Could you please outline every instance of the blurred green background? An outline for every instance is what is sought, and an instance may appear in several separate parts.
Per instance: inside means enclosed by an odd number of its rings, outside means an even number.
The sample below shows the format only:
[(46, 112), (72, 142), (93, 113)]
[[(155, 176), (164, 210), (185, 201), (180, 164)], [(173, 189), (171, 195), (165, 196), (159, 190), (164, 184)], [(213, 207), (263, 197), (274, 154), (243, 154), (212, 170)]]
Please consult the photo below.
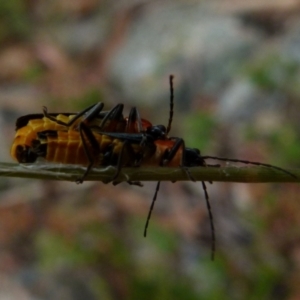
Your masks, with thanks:
[[(34, 1), (0, 1), (0, 109), (1, 161), (11, 161), (9, 151), (14, 135), (14, 124), (17, 117), (34, 112), (40, 113), (43, 105), (51, 112), (77, 111), (101, 100), (108, 110), (118, 103), (124, 103), (127, 112), (136, 105), (142, 117), (156, 124), (167, 124), (169, 109), (169, 74), (175, 74), (175, 113), (171, 136), (183, 137), (188, 147), (197, 147), (204, 154), (260, 161), (286, 167), (299, 167), (300, 105), (300, 1), (239, 1), (229, 0), (199, 1), (121, 1), (72, 0)], [(80, 186), (73, 183), (1, 178), (0, 191), (0, 299), (261, 299), (300, 299), (300, 192), (298, 184), (239, 184), (217, 183), (208, 186), (216, 230), (217, 246), (215, 262), (210, 260), (211, 238), (209, 221), (201, 183), (162, 183), (150, 224), (147, 238), (143, 238), (143, 228), (155, 187), (155, 183), (148, 183), (142, 188), (121, 184), (117, 186), (86, 182)]]

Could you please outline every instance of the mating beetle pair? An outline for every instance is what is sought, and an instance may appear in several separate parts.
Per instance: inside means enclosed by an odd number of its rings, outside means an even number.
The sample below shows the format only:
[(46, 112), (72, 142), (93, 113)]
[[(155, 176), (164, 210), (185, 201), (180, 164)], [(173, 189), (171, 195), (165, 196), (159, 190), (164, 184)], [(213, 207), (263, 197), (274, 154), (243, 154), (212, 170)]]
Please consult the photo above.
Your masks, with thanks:
[[(199, 149), (187, 148), (182, 138), (168, 136), (172, 124), (174, 95), (173, 84), (173, 76), (170, 76), (170, 108), (168, 125), (153, 125), (148, 121), (141, 118), (137, 109), (132, 107), (128, 117), (124, 118), (123, 113), (123, 104), (119, 104), (109, 111), (102, 111), (104, 105), (100, 102), (78, 113), (48, 113), (45, 107), (42, 114), (31, 114), (18, 118), (16, 124), (16, 135), (11, 150), (12, 157), (21, 163), (32, 163), (41, 157), (50, 162), (83, 165), (87, 167), (85, 172), (76, 182), (83, 182), (92, 167), (107, 166), (116, 166), (116, 171), (111, 180), (115, 184), (120, 171), (124, 167), (147, 167), (151, 166), (172, 167), (181, 167), (191, 181), (195, 181), (189, 171), (189, 167), (202, 167), (209, 166), (204, 160), (212, 159), (258, 165), (276, 169), (295, 177), (293, 174), (281, 168), (272, 165), (244, 160), (224, 158), (209, 156), (201, 156)], [(212, 259), (215, 251), (215, 235), (212, 214), (205, 182), (201, 181), (203, 188), (210, 219), (212, 239)], [(148, 225), (160, 185), (158, 181), (149, 212), (144, 232), (145, 237)], [(141, 184), (136, 182), (128, 182), (135, 184)]]

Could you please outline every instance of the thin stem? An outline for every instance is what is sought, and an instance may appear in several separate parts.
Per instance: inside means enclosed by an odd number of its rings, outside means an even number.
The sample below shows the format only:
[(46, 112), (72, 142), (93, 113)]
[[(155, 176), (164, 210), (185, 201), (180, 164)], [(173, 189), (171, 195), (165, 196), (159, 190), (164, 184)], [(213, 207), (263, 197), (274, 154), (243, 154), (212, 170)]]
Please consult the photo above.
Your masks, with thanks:
[[(300, 169), (285, 169), (298, 177), (296, 179), (281, 171), (260, 166), (243, 167), (227, 166), (218, 168), (214, 167), (197, 167), (189, 168), (189, 172), (193, 178), (198, 181), (236, 182), (251, 183), (284, 182), (300, 182)], [(48, 180), (54, 180), (75, 181), (79, 175), (83, 174), (87, 168), (73, 165), (57, 164), (44, 163), (26, 164), (0, 163), (0, 176), (5, 177), (11, 177), (30, 178)], [(135, 168), (123, 168), (116, 180), (117, 182), (126, 181), (188, 181), (189, 179), (184, 171), (180, 168), (155, 167), (151, 168), (146, 168), (139, 167)], [(108, 167), (106, 168), (93, 168), (84, 180), (88, 181), (109, 181), (115, 173), (115, 167)]]

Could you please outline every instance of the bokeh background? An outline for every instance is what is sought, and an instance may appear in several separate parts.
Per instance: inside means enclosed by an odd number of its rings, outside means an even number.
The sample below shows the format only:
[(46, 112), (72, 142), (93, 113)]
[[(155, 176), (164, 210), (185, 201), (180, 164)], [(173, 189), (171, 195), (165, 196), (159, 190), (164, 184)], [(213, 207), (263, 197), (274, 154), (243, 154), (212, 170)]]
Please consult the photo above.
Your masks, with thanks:
[[(183, 137), (189, 147), (197, 147), (205, 154), (261, 161), (285, 167), (300, 167), (300, 0), (262, 0), (158, 1), (136, 0), (119, 1), (73, 0), (12, 0), (0, 2), (0, 161), (11, 161), (9, 151), (14, 135), (14, 123), (18, 116), (40, 111), (43, 105), (51, 112), (78, 111), (98, 101), (104, 102), (107, 109), (124, 102), (127, 113), (132, 106), (137, 106), (142, 116), (156, 124), (167, 124), (169, 109), (169, 74), (175, 74), (175, 112), (172, 135)], [(155, 183), (145, 183), (143, 188), (121, 184), (116, 186), (87, 182), (79, 186), (74, 183), (1, 178), (0, 189), (0, 299), (249, 299), (300, 299), (300, 190), (298, 184), (238, 184), (220, 183), (208, 184), (217, 238), (216, 261), (210, 261), (211, 233), (201, 183), (162, 183), (150, 225), (147, 238), (143, 238), (143, 228), (155, 187)]]

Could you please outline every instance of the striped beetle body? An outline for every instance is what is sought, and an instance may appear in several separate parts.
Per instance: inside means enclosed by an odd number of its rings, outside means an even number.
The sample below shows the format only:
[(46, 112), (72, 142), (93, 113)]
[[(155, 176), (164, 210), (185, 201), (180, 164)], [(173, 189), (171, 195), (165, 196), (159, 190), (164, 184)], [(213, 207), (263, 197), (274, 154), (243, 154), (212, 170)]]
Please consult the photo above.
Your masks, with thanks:
[[(36, 161), (31, 151), (32, 141), (37, 140), (38, 133), (49, 130), (52, 131), (71, 131), (78, 132), (80, 124), (84, 123), (92, 130), (96, 133), (101, 133), (102, 131), (113, 132), (124, 132), (129, 133), (146, 132), (147, 128), (152, 128), (152, 124), (148, 121), (144, 119), (141, 119), (136, 108), (132, 108), (128, 117), (124, 118), (122, 113), (123, 111), (123, 104), (118, 104), (110, 111), (102, 113), (103, 103), (98, 103), (78, 113), (69, 113), (49, 114), (46, 108), (44, 108), (44, 114), (31, 114), (17, 118), (15, 139), (11, 148), (11, 156), (20, 163), (28, 163)], [(68, 143), (59, 139), (56, 141), (57, 145), (62, 142), (66, 147), (66, 151), (71, 156), (73, 152), (69, 149), (67, 149), (68, 145), (72, 145), (75, 143)], [(75, 160), (71, 157), (60, 162), (63, 162), (69, 160), (73, 161)], [(75, 135), (71, 133), (69, 136), (70, 138)], [(74, 161), (80, 161), (78, 158)]]

